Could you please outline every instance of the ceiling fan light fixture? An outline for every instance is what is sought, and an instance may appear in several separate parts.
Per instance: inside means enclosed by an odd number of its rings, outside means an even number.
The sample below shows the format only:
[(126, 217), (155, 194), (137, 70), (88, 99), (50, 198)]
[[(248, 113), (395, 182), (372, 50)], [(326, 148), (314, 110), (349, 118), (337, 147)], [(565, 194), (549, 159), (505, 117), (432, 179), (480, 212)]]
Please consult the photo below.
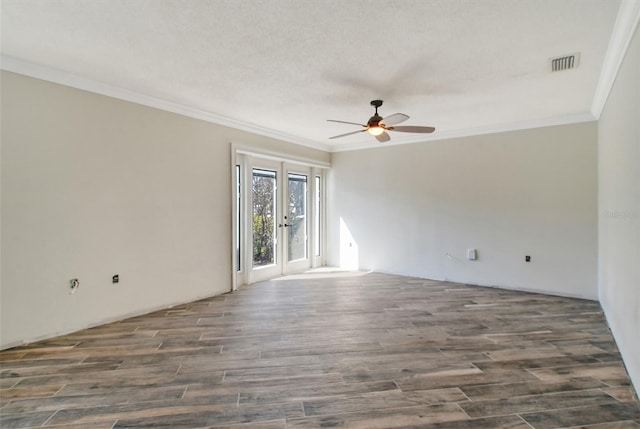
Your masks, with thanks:
[(374, 136), (378, 136), (380, 135), (384, 132), (384, 128), (383, 128), (379, 126), (371, 126), (368, 128), (368, 132), (372, 135)]

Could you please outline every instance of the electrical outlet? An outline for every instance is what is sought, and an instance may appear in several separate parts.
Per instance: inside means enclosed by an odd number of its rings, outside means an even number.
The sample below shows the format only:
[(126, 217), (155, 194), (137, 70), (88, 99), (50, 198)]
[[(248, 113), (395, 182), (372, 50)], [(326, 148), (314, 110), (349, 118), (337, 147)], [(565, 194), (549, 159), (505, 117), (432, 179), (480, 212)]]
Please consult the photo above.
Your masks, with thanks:
[(528, 262), (532, 261), (531, 260), (531, 256), (527, 255), (525, 257), (525, 261)]
[(112, 283), (119, 283), (119, 275), (117, 274), (112, 277)]

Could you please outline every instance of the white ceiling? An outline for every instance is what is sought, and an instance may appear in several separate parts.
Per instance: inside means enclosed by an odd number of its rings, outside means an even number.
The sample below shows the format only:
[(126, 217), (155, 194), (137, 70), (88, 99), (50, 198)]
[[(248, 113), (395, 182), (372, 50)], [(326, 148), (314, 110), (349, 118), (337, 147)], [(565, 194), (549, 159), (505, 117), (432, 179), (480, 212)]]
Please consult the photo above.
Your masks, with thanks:
[[(615, 0), (171, 0), (1, 0), (3, 68), (81, 87), (330, 151), (381, 145), (366, 132), (334, 141), (327, 137), (356, 130), (354, 126), (325, 122), (328, 118), (363, 123), (374, 113), (369, 101), (383, 98), (382, 117), (399, 111), (412, 117), (403, 125), (429, 125), (437, 128), (432, 136), (391, 133), (393, 144), (504, 130), (583, 121), (596, 118), (592, 109), (621, 2)], [(576, 69), (551, 73), (549, 58), (580, 52), (580, 63)]]

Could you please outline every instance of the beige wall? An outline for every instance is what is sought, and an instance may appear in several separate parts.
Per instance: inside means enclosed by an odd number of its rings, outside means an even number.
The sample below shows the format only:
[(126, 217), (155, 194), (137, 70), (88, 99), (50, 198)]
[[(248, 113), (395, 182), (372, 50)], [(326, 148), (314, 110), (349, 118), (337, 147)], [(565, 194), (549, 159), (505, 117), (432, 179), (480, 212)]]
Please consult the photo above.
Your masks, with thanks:
[[(228, 291), (231, 283), (231, 197), (230, 142), (325, 162), (330, 156), (326, 153), (83, 91), (7, 72), (2, 72), (1, 189), (2, 194), (1, 239), (2, 263), (1, 282), (1, 348), (25, 341), (47, 337)], [(75, 294), (69, 296), (69, 280), (73, 278), (80, 279), (80, 287)], [(120, 274), (120, 284), (111, 284), (113, 274)]]
[(637, 29), (600, 119), (598, 148), (599, 170), (599, 290), (600, 300), (636, 389), (640, 390), (640, 36)]
[[(331, 203), (329, 222), (331, 229), (329, 255), (333, 264), (407, 275), (597, 299), (597, 198), (596, 123), (588, 123), (537, 129), (333, 154), (330, 187)], [(478, 260), (467, 260), (467, 248), (477, 248)], [(525, 263), (525, 254), (533, 257), (530, 263)]]

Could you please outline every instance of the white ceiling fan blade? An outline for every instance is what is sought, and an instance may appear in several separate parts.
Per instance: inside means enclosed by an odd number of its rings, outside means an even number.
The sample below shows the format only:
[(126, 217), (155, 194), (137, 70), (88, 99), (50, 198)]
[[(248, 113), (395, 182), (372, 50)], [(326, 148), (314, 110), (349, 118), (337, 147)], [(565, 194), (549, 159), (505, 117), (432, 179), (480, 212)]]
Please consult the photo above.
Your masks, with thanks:
[(361, 129), (363, 130), (360, 130), (343, 134), (334, 136), (333, 137), (329, 137), (329, 139), (334, 139), (343, 137), (351, 135), (356, 134), (367, 131), (366, 129)]
[(435, 131), (435, 127), (419, 126), (401, 126), (397, 127), (393, 127), (389, 130), (395, 131), (413, 133), (431, 133)]
[(388, 127), (397, 124), (401, 123), (409, 119), (409, 116), (401, 113), (396, 113), (391, 115), (384, 118), (380, 123), (380, 124)]
[(388, 133), (384, 132), (374, 137), (380, 142), (386, 142), (390, 140), (390, 137)]
[(366, 125), (361, 124), (352, 122), (337, 120), (328, 120), (326, 121), (332, 122), (348, 124), (362, 126), (362, 127), (366, 127)]

